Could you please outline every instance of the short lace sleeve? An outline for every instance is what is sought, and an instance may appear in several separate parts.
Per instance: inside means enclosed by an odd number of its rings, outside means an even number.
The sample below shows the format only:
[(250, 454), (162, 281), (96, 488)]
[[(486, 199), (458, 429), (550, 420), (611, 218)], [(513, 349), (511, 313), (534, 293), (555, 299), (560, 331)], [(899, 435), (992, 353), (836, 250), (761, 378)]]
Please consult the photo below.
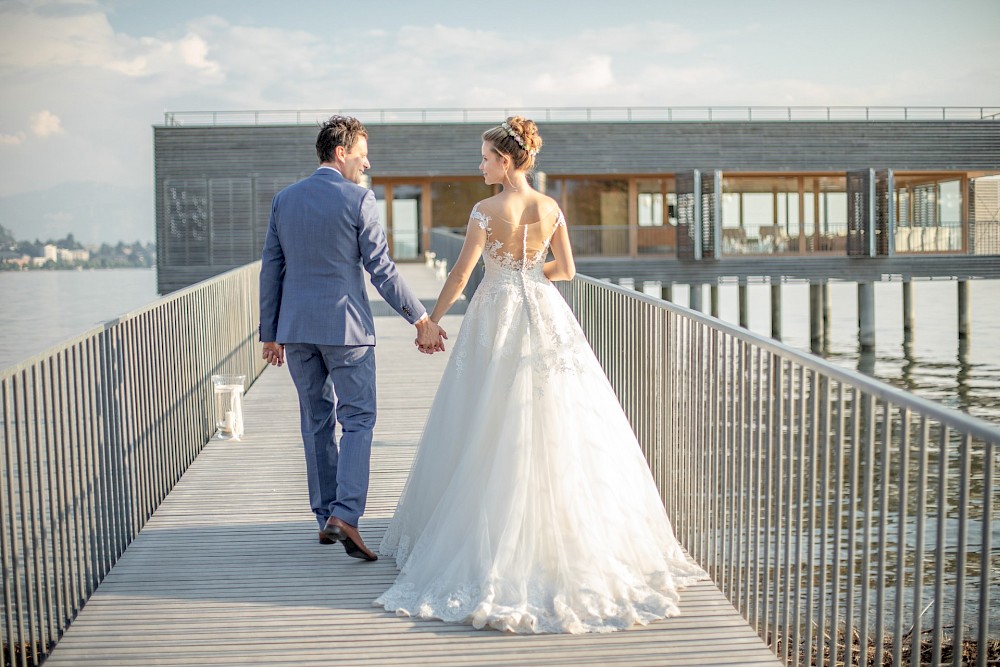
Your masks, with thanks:
[(474, 207), (470, 215), (470, 219), (476, 222), (480, 228), (488, 232), (489, 230), (489, 217), (478, 210), (478, 202)]
[(566, 226), (566, 221), (563, 212), (559, 208), (557, 215), (557, 217), (554, 228), (558, 228), (560, 226)]

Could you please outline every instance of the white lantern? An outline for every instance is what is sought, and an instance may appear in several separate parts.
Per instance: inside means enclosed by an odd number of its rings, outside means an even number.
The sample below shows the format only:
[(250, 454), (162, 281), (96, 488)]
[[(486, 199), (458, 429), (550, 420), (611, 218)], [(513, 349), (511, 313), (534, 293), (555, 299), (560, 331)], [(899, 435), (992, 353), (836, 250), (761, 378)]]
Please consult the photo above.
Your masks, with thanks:
[(216, 430), (215, 439), (228, 440), (232, 439), (239, 440), (244, 433), (242, 407), (242, 401), (246, 375), (220, 374), (211, 376), (214, 393), (214, 398)]

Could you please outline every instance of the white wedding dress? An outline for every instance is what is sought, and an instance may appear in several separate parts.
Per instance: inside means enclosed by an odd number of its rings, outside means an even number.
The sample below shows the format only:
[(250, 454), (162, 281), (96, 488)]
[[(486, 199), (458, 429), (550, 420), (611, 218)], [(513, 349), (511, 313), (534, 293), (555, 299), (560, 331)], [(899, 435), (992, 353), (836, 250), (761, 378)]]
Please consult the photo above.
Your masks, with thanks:
[(471, 300), (440, 385), (398, 507), (378, 550), (382, 555), (395, 557), (400, 573), (394, 584), (373, 603), (402, 615), (433, 618), (520, 633), (612, 632), (678, 614), (679, 588), (706, 575), (699, 567), (687, 561), (674, 535), (648, 466), (611, 386), (566, 302), (541, 271), (553, 233), (564, 221), (561, 211), (533, 224), (516, 225), (488, 217), (475, 208), (470, 223), (486, 230), (485, 277)]

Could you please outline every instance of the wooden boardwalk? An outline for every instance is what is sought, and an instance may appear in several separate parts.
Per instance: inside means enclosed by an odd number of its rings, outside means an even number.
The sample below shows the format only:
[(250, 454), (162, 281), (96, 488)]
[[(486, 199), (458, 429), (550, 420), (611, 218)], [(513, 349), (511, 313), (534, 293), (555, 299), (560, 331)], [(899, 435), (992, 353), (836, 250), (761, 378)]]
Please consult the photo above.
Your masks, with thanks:
[[(780, 663), (710, 581), (684, 591), (681, 616), (624, 632), (596, 635), (519, 636), (465, 626), (397, 617), (371, 605), (371, 601), (391, 584), (397, 572), (391, 559), (369, 564), (347, 557), (341, 546), (318, 545), (315, 522), (309, 512), (295, 392), (286, 368), (268, 368), (247, 394), (245, 404), (246, 437), (240, 442), (210, 442), (97, 590), (46, 662), (46, 667), (73, 665), (514, 665), (776, 665)], [(373, 467), (369, 506), (360, 528), (369, 545), (375, 548), (392, 514), (448, 353), (427, 357), (414, 351), (412, 329), (399, 317), (378, 318), (379, 416), (373, 448)], [(434, 299), (440, 282), (424, 266), (405, 266), (403, 272), (422, 298)], [(455, 339), (462, 318), (453, 314), (442, 323)]]

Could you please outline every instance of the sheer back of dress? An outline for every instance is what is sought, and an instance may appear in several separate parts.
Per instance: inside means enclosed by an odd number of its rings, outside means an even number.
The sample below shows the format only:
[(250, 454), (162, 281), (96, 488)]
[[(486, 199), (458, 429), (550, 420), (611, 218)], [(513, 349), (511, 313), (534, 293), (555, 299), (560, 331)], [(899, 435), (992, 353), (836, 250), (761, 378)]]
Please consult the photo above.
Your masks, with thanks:
[(476, 204), (470, 217), (487, 233), (484, 255), (488, 264), (493, 263), (503, 269), (514, 271), (530, 271), (544, 264), (552, 237), (558, 226), (565, 223), (562, 212), (556, 207), (537, 218), (526, 222), (505, 220), (498, 215), (491, 215)]

